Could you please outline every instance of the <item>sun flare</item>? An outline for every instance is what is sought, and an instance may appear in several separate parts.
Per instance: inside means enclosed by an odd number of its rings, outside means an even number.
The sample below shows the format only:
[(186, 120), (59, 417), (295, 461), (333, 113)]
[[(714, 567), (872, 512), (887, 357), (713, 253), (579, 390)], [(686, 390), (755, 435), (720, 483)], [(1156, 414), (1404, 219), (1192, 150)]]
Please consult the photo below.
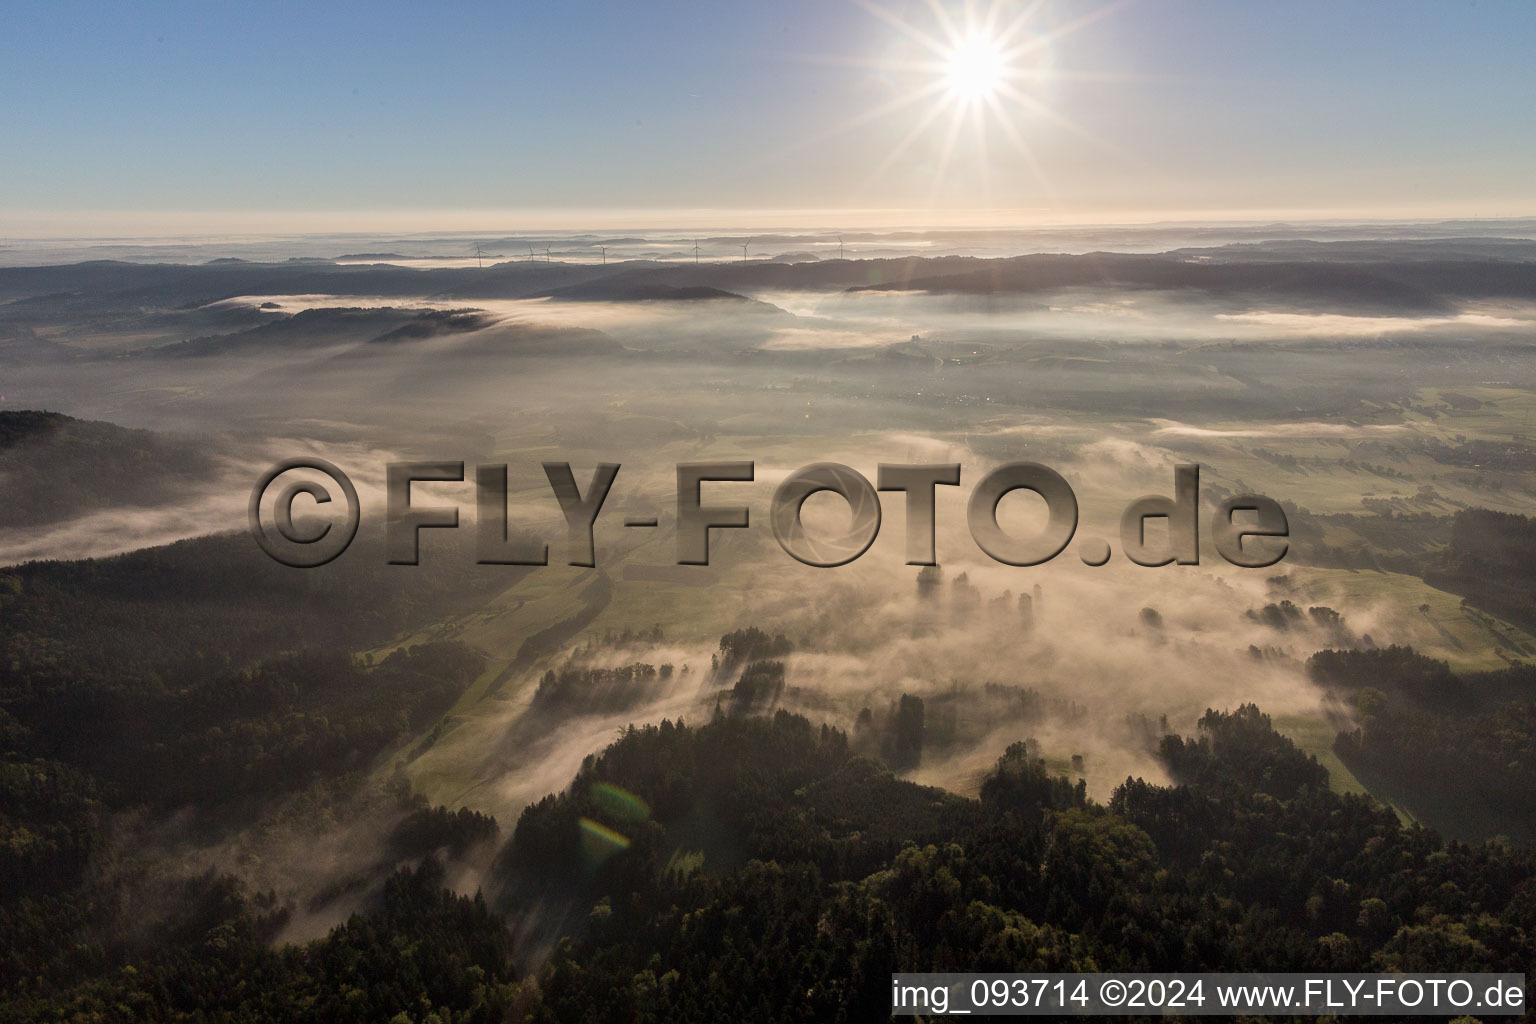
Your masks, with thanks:
[(983, 36), (973, 36), (958, 42), (944, 62), (944, 81), (951, 96), (965, 105), (986, 101), (997, 95), (1003, 86), (1010, 70), (1006, 54), (996, 40)]

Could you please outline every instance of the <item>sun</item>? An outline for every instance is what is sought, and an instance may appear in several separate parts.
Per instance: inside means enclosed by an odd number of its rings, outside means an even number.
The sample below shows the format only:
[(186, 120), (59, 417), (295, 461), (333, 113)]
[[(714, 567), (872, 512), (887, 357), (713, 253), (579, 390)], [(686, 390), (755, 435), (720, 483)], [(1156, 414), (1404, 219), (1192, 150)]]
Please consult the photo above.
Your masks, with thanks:
[(949, 95), (964, 106), (986, 102), (996, 97), (1006, 84), (1010, 71), (1008, 56), (998, 41), (984, 35), (974, 35), (957, 42), (944, 60), (943, 79)]
[[(909, 180), (915, 172), (931, 180), (933, 200), (953, 183), (988, 194), (996, 167), (1010, 190), (1018, 193), (1020, 172), (1036, 181), (1029, 194), (1045, 202), (1055, 202), (1056, 191), (1040, 158), (1067, 133), (1121, 160), (1125, 154), (1052, 106), (1058, 82), (1105, 83), (1133, 81), (1133, 75), (1057, 67), (1055, 52), (1058, 42), (1122, 7), (1131, 0), (1101, 0), (1094, 6), (1047, 7), (1045, 0), (853, 0), (890, 30), (880, 56), (823, 58), (833, 63), (866, 69), (887, 98), (794, 142), (793, 149), (806, 148), (826, 138), (876, 122), (906, 122), (881, 150), (870, 150), (870, 167), (854, 191), (861, 195), (877, 188), (888, 173)], [(964, 164), (951, 176), (958, 151)]]

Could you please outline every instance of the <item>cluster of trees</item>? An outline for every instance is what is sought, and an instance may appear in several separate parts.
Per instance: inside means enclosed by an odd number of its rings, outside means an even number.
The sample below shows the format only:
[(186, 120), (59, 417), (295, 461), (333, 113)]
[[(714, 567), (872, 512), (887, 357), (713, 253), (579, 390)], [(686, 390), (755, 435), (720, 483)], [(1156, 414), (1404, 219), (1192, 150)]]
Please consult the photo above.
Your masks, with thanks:
[(450, 859), (460, 858), (476, 846), (494, 841), (499, 833), (495, 818), (464, 808), (452, 812), (442, 806), (431, 807), (421, 806), (401, 819), (391, 831), (387, 845), (389, 853), (394, 857), (405, 858), (423, 857), (443, 853)]
[(1326, 606), (1312, 606), (1305, 609), (1288, 599), (1283, 599), (1277, 603), (1272, 602), (1259, 609), (1249, 609), (1246, 613), (1246, 618), (1281, 632), (1309, 626), (1324, 633), (1332, 644), (1342, 647), (1353, 647), (1362, 643), (1367, 648), (1375, 646), (1369, 635), (1357, 639), (1347, 625), (1342, 615), (1333, 608)]
[(536, 708), (572, 713), (621, 710), (632, 707), (655, 695), (659, 686), (671, 679), (673, 672), (671, 663), (659, 666), (638, 662), (633, 664), (609, 668), (568, 664), (558, 669), (549, 669), (543, 675), (534, 696), (534, 704)]
[(884, 760), (895, 770), (909, 770), (918, 767), (921, 763), (925, 734), (925, 704), (921, 697), (903, 693), (893, 707), (890, 718), (890, 726), (884, 747)]
[[(950, 756), (966, 751), (1005, 724), (1022, 736), (1047, 728), (1047, 723), (1066, 725), (1083, 720), (1089, 709), (1069, 698), (1051, 698), (1030, 687), (989, 682), (978, 687), (956, 681), (943, 689), (932, 690), (922, 695), (902, 694), (883, 708), (861, 708), (852, 733), (857, 752), (879, 759), (897, 771), (918, 767), (925, 755)], [(1138, 746), (1153, 747), (1161, 737), (1160, 731), (1148, 744), (1140, 735), (1127, 740)]]
[(729, 691), (729, 707), (732, 714), (746, 714), (771, 708), (778, 703), (785, 690), (785, 663), (779, 660), (756, 660), (748, 663)]
[(793, 651), (793, 643), (782, 634), (770, 635), (755, 627), (748, 627), (724, 635), (721, 639), (718, 652), (712, 659), (712, 669), (718, 678), (727, 677), (740, 667), (751, 662), (785, 658)]
[(647, 628), (633, 629), (626, 627), (621, 630), (606, 629), (601, 636), (596, 636), (572, 649), (572, 659), (579, 660), (606, 649), (634, 646), (657, 646), (665, 641), (665, 632), (658, 622)]
[(1536, 452), (1526, 443), (1457, 439), (1460, 443), (1452, 445), (1431, 437), (1419, 440), (1419, 446), (1438, 462), (1467, 469), (1477, 469), (1510, 472), (1526, 472), (1536, 469)]

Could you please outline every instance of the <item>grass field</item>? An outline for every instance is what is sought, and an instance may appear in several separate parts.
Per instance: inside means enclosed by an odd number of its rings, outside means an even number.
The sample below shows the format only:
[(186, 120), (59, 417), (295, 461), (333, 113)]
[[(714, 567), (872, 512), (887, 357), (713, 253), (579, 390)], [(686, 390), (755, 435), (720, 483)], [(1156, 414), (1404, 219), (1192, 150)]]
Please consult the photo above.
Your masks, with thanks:
[(1497, 652), (1501, 650), (1512, 655), (1521, 647), (1536, 649), (1536, 636), (1475, 609), (1463, 608), (1460, 597), (1432, 587), (1417, 577), (1392, 572), (1304, 567), (1290, 570), (1292, 579), (1303, 586), (1307, 601), (1339, 609), (1358, 632), (1363, 621), (1378, 644), (1396, 643), (1410, 645), (1429, 656), (1445, 660), (1457, 671), (1493, 670), (1508, 664)]
[(1337, 730), (1325, 716), (1320, 713), (1314, 716), (1290, 716), (1276, 720), (1276, 729), (1289, 738), (1303, 751), (1314, 756), (1328, 772), (1330, 788), (1336, 792), (1361, 795), (1369, 792), (1367, 788), (1334, 753), (1333, 744)]

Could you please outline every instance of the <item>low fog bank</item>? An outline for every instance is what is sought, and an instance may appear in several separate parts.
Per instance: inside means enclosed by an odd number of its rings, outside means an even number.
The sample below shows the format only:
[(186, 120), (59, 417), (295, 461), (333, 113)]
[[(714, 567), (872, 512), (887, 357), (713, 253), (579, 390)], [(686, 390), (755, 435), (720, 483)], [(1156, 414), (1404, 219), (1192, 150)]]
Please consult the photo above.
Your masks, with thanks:
[[(1221, 263), (1229, 284), (1199, 283), (1215, 264), (1166, 259), (839, 261), (834, 265), (611, 267), (535, 262), (482, 271), (223, 263), (207, 267), (98, 264), (0, 273), (0, 387), (5, 408), (44, 409), (194, 437), (239, 435), (265, 450), (373, 448), (433, 459), (563, 454), (572, 460), (627, 461), (660, 452), (677, 461), (784, 441), (906, 433), (947, 439), (972, 456), (1063, 459), (1087, 444), (1150, 444), (1254, 486), (1279, 476), (1311, 510), (1350, 511), (1394, 472), (1427, 477), (1455, 502), (1511, 502), (1462, 474), (1449, 491), (1420, 454), (1482, 436), (1529, 437), (1536, 302), (1535, 262), (1456, 262), (1456, 245), (1424, 242), (1437, 260), (1366, 254), (1344, 270), (1317, 256), (1298, 279), (1294, 262)], [(226, 524), (244, 496), (237, 472), (209, 472), (162, 509), (84, 503), (77, 524), (27, 524), (3, 546), (9, 559), (102, 553), (177, 535), (206, 520)], [(1373, 480), (1354, 466), (1392, 467)]]
[[(599, 527), (600, 571), (614, 581), (606, 613), (584, 629), (580, 640), (501, 680), (501, 689), (436, 739), (410, 771), (433, 787), (434, 799), (462, 800), (503, 817), (568, 780), (587, 753), (630, 723), (790, 708), (858, 734), (862, 718), (884, 719), (903, 693), (925, 698), (936, 738), (922, 757), (920, 778), (966, 792), (1008, 743), (1033, 736), (1065, 767), (1073, 754), (1083, 755), (1092, 790), (1103, 797), (1128, 775), (1161, 776), (1146, 737), (1160, 728), (1191, 729), (1204, 710), (1255, 700), (1280, 718), (1320, 715), (1319, 695), (1302, 670), (1306, 657), (1321, 647), (1389, 642), (1375, 603), (1352, 603), (1339, 626), (1323, 611), (1281, 631), (1266, 617), (1265, 606), (1287, 600), (1321, 608), (1284, 570), (1245, 570), (1226, 565), (1206, 543), (1201, 567), (1143, 568), (1118, 558), (1100, 569), (1082, 565), (1075, 546), (1045, 566), (1025, 570), (999, 565), (978, 551), (964, 528), (964, 487), (941, 493), (937, 514), (942, 578), (920, 599), (917, 569), (903, 564), (905, 524), (899, 501), (890, 500), (876, 545), (854, 563), (831, 571), (801, 566), (778, 548), (761, 524), (741, 537), (717, 535), (707, 578), (711, 615), (703, 622), (692, 612), (693, 586), (660, 578), (629, 583), (635, 569), (671, 560), (670, 535), (639, 549), (621, 550), (619, 526)], [(1078, 537), (1116, 537), (1118, 506), (1137, 494), (1170, 489), (1173, 462), (1107, 449), (1061, 465), (1082, 492), (1084, 516)], [(746, 665), (714, 666), (720, 635), (747, 627), (786, 637), (791, 647), (769, 697), (739, 688)], [(779, 458), (760, 464), (757, 484), (716, 487), (762, 513), (775, 482), (796, 465)], [(999, 511), (1005, 526), (1022, 534), (1038, 530), (1044, 518), (1022, 500)], [(862, 456), (847, 442), (823, 454), (865, 468), (887, 438), (869, 438)], [(512, 654), (523, 635), (478, 627), (466, 637)], [(608, 636), (622, 626), (639, 634), (654, 623), (664, 638), (657, 642)], [(650, 666), (657, 674), (623, 679), (580, 673)], [(526, 613), (562, 600), (540, 590), (515, 605)], [(952, 449), (907, 438), (919, 458), (938, 459)], [(973, 485), (987, 465), (967, 465), (965, 479)], [(562, 571), (551, 567), (545, 585), (558, 587)]]

